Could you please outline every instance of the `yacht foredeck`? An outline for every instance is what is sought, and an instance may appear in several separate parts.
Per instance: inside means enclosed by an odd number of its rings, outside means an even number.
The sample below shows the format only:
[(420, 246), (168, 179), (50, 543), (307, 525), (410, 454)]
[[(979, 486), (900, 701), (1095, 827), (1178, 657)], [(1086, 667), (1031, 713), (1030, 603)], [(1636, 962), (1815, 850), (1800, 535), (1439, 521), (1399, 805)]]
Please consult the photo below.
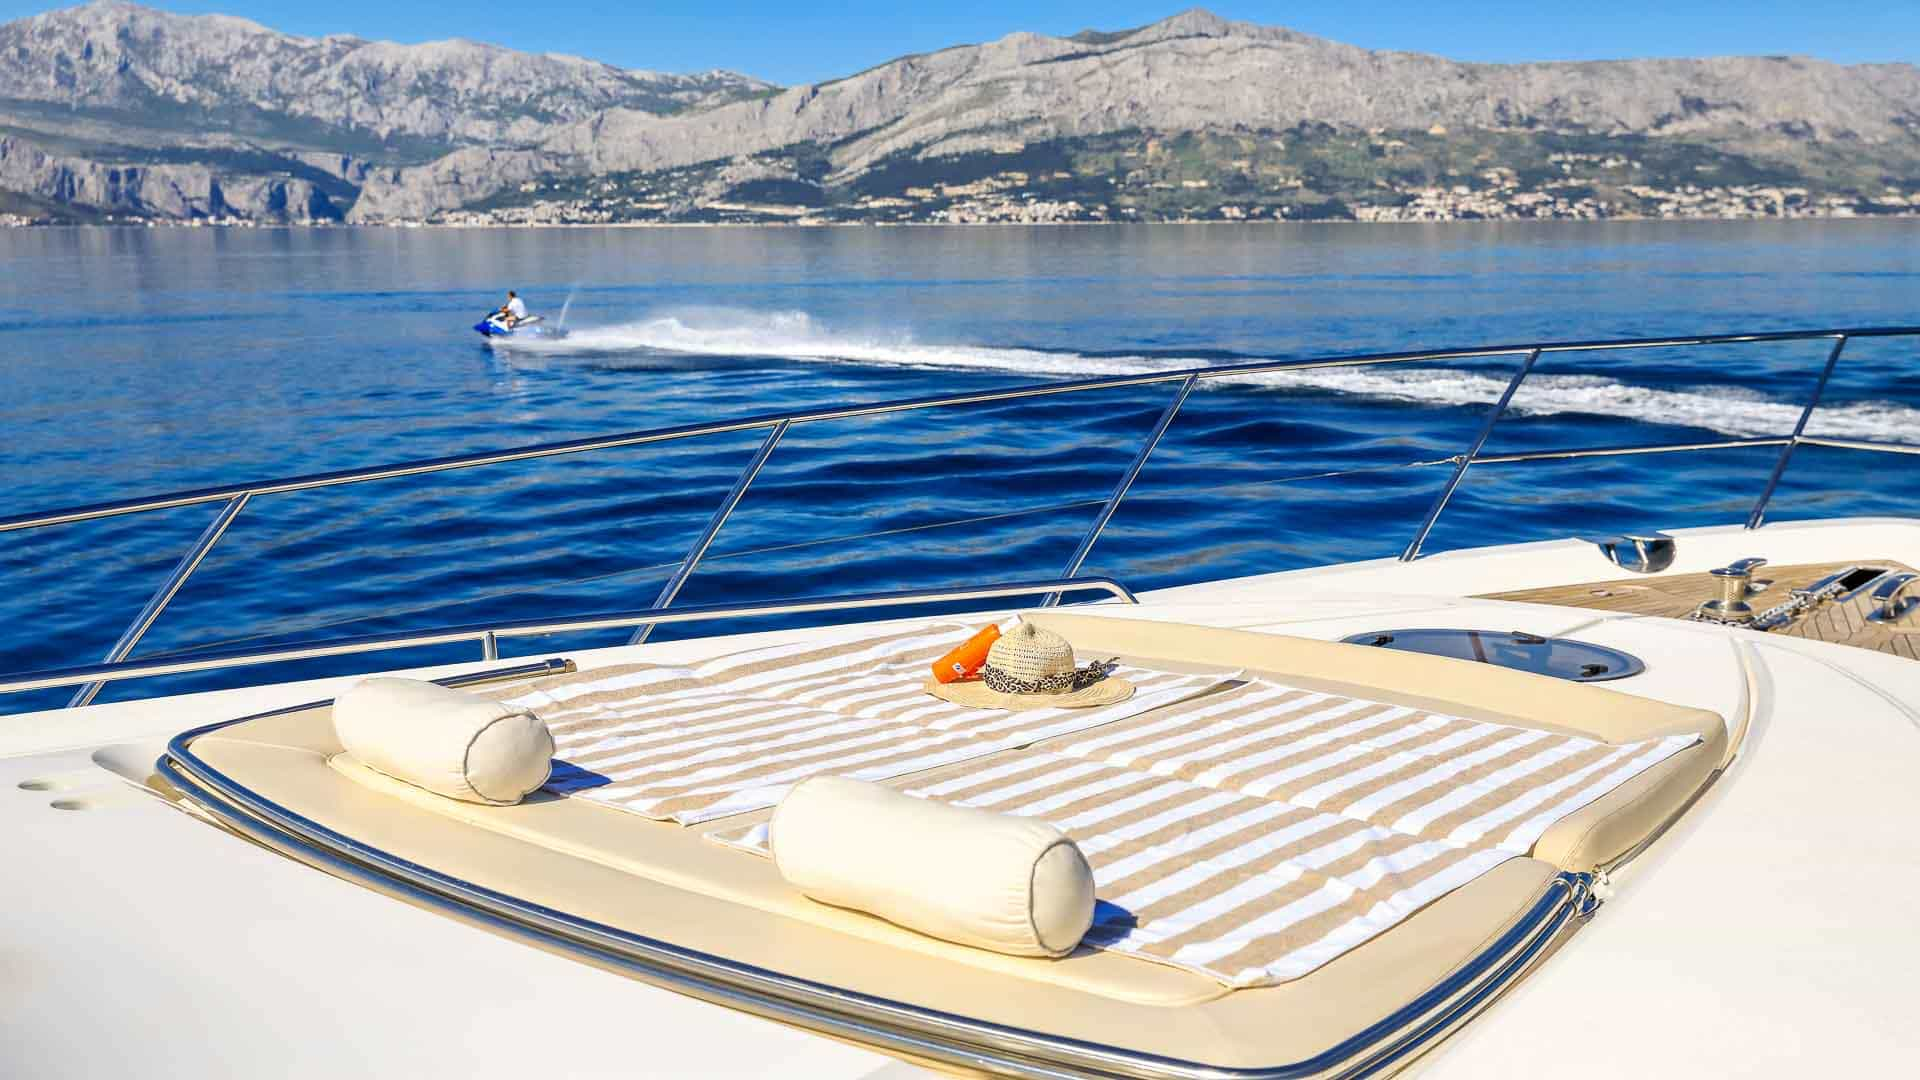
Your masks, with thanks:
[[(1158, 810), (1199, 804), (1214, 815), (1273, 809), (1220, 842), (1196, 822), (1170, 824), (1158, 838), (1179, 852), (1157, 882), (1190, 876), (1263, 898), (1230, 929), (1197, 939), (1217, 954), (1274, 959), (1259, 973), (1174, 963), (1178, 950), (1085, 948), (1060, 961), (1010, 957), (946, 943), (796, 895), (763, 858), (713, 842), (749, 837), (765, 810), (696, 818), (690, 827), (571, 797), (544, 797), (516, 807), (468, 806), (408, 788), (345, 760), (322, 707), (270, 715), (176, 740), (172, 755), (179, 782), (253, 818), (238, 827), (276, 831), (290, 854), (319, 861), (348, 860), (381, 872), (388, 888), (411, 887), (515, 921), (527, 933), (530, 908), (601, 939), (589, 946), (654, 978), (684, 977), (697, 966), (718, 985), (802, 1013), (796, 1021), (825, 1029), (881, 1022), (893, 1041), (932, 1040), (927, 1055), (1001, 1053), (1009, 1062), (1087, 1068), (1090, 1046), (1120, 1075), (1187, 1076), (1222, 1068), (1252, 1075), (1309, 1075), (1389, 1051), (1442, 1016), (1446, 1028), (1560, 938), (1587, 904), (1591, 877), (1644, 845), (1683, 810), (1719, 770), (1730, 748), (1726, 721), (1714, 714), (1517, 672), (1476, 670), (1447, 660), (1224, 629), (1076, 614), (1033, 614), (1091, 652), (1118, 655), (1130, 666), (1179, 668), (1201, 687), (1279, 685), (1393, 718), (1446, 716), (1485, 730), (1476, 741), (1433, 728), (1434, 739), (1495, 748), (1479, 771), (1429, 783), (1428, 796), (1466, 791), (1499, 806), (1495, 767), (1543, 756), (1613, 765), (1642, 754), (1641, 769), (1523, 838), (1476, 846), (1398, 832), (1370, 823), (1351, 798), (1323, 808), (1180, 780), (1167, 757), (1122, 769), (1107, 754), (1074, 754), (1095, 732), (1112, 738), (1134, 724), (1180, 722), (1173, 704), (1055, 734), (1019, 735), (963, 763), (944, 761), (889, 778), (912, 791), (1022, 769), (1044, 785), (1099, 771), (1103, 793), (1066, 796), (1072, 814), (1100, 819), (1140, 806), (1144, 781)], [(1356, 766), (1382, 762), (1374, 789), (1447, 760), (1355, 742)], [(555, 690), (594, 683), (594, 668), (489, 693), (552, 702)], [(1286, 908), (1326, 893), (1356, 893), (1350, 912), (1284, 918)], [(1301, 962), (1358, 922), (1375, 922), (1354, 946)], [(1275, 725), (1272, 741), (1314, 745), (1311, 732)], [(784, 993), (745, 973), (746, 968), (777, 974)], [(1341, 848), (1330, 863), (1302, 862), (1326, 848)], [(1531, 789), (1505, 795), (1551, 806)], [(1111, 835), (1080, 828), (1083, 843)]]
[[(1894, 1024), (1900, 1001), (1835, 979), (1900, 961), (1907, 940), (1856, 904), (1842, 939), (1818, 928), (1837, 898), (1899, 887), (1913, 868), (1887, 860), (1909, 811), (1912, 710), (1896, 703), (1920, 692), (1920, 668), (1904, 659), (1788, 636), (1613, 612), (1471, 598), (1474, 593), (1576, 580), (1652, 581), (1602, 564), (1588, 545), (1560, 542), (1214, 583), (1038, 618), (1072, 620), (1077, 644), (1167, 666), (1181, 662), (1133, 638), (1163, 624), (1261, 641), (1256, 658), (1214, 651), (1200, 666), (1494, 721), (1558, 725), (1533, 691), (1548, 680), (1450, 661), (1331, 644), (1360, 632), (1415, 624), (1525, 630), (1604, 643), (1649, 658), (1645, 673), (1600, 687), (1549, 683), (1586, 701), (1724, 718), (1726, 732), (1677, 760), (1728, 772), (1649, 846), (1611, 842), (1578, 859), (1512, 858), (1304, 978), (1247, 990), (1126, 955), (1092, 951), (1055, 964), (948, 945), (793, 895), (764, 859), (706, 839), (760, 821), (763, 811), (683, 828), (571, 798), (539, 798), (503, 815), (461, 805), (338, 765), (321, 702), (353, 680), (336, 678), (17, 717), (4, 762), (16, 868), (34, 878), (162, 860), (234, 900), (152, 903), (155, 917), (224, 956), (226, 938), (298, 953), (280, 909), (303, 883), (231, 851), (223, 864), (200, 859), (202, 825), (148, 821), (167, 804), (102, 788), (115, 775), (179, 799), (151, 768), (169, 733), (221, 718), (294, 708), (193, 740), (193, 748), (271, 798), (229, 820), (234, 829), (347, 878), (689, 993), (794, 1023), (837, 1030), (812, 1011), (859, 1016), (845, 1037), (930, 1061), (922, 1036), (891, 1043), (879, 1034), (909, 1015), (979, 1063), (1015, 1060), (1023, 1070), (1120, 1075), (1110, 1049), (1134, 1061), (1242, 1062), (1256, 1073), (1336, 1047), (1373, 1017), (1395, 1015), (1396, 1036), (1371, 1031), (1369, 1045), (1402, 1065), (1500, 996), (1504, 1037), (1459, 1059), (1531, 1061), (1572, 1037), (1570, 996), (1631, 1021), (1660, 1052), (1701, 1070), (1782, 1053), (1776, 1039), (1688, 1022), (1725, 1004), (1776, 1016), (1768, 1034), (1787, 1035), (1791, 1016), (1840, 1007)], [(1834, 564), (1859, 551), (1920, 559), (1920, 526), (1891, 519), (1681, 532), (1673, 573), (1688, 574), (1761, 550), (1782, 564)], [(695, 665), (755, 646), (802, 643), (820, 631), (784, 630), (568, 654), (583, 673), (637, 664)], [(301, 923), (375, 940), (409, 921), (336, 897)], [(1757, 939), (1808, 950), (1855, 955), (1813, 982), (1765, 965)], [(1683, 963), (1688, 971), (1739, 970), (1741, 977), (1667, 988), (1662, 1008), (1634, 993), (1638, 973)], [(417, 960), (457, 970), (511, 958), (471, 941), (449, 941)], [(1342, 679), (1323, 663), (1276, 665), (1272, 655), (1314, 645), (1364, 659)], [(219, 979), (222, 964), (187, 970), (156, 962), (122, 971), (120, 982)], [(1626, 861), (1608, 874), (1621, 893), (1585, 923), (1596, 899), (1582, 869), (1604, 865), (1624, 845)], [(413, 1039), (408, 1026), (360, 1015), (359, 1047)], [(1793, 851), (1794, 889), (1746, 888), (1756, 867), (1780, 873), (1779, 850)], [(1814, 797), (1821, 784), (1836, 784), (1881, 811), (1864, 819)], [(103, 926), (87, 931), (121, 957), (141, 957), (148, 946)], [(575, 988), (551, 971), (523, 988), (557, 1001)], [(401, 956), (438, 939), (416, 928), (380, 947)], [(408, 673), (428, 677), (483, 674), (503, 665), (483, 662)], [(187, 999), (153, 986), (155, 1017), (185, 1007)], [(51, 1037), (68, 1029), (57, 1012), (25, 1013)], [(1886, 1048), (1880, 1038), (1861, 1038), (1851, 1052), (1864, 1063)], [(1403, 665), (1423, 662), (1464, 685), (1460, 691)], [(744, 1053), (764, 1039), (744, 1030), (720, 1037)], [(1525, 683), (1526, 695), (1496, 702), (1484, 688)], [(209, 806), (247, 806), (210, 788), (195, 797)], [(1036, 1051), (1086, 1054), (1042, 1070)], [(586, 983), (608, 1003), (633, 1000), (603, 983)], [(310, 983), (332, 962), (314, 958), (301, 977)], [(477, 688), (503, 696), (529, 684), (524, 681)], [(349, 854), (322, 855), (316, 834)]]

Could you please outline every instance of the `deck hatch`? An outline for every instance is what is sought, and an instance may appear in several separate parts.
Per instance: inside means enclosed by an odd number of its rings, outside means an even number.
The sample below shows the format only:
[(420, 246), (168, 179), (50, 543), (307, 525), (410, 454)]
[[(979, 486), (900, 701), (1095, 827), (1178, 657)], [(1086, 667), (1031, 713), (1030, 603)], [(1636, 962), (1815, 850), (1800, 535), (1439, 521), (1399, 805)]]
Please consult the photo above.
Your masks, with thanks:
[(1342, 640), (1349, 643), (1472, 661), (1577, 682), (1601, 682), (1630, 677), (1645, 672), (1646, 664), (1637, 657), (1616, 649), (1570, 639), (1544, 637), (1520, 631), (1501, 632), (1464, 629), (1425, 628), (1375, 631), (1352, 635)]

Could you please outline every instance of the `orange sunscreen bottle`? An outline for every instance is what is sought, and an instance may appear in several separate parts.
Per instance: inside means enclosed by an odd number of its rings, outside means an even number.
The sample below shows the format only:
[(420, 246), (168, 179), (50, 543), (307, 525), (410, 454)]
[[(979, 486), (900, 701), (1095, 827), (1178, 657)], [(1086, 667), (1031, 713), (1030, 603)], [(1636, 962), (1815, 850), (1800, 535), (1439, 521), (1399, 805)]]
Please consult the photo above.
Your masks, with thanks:
[(972, 677), (985, 663), (990, 648), (1000, 635), (998, 624), (990, 624), (933, 664), (933, 676), (939, 683), (948, 683)]

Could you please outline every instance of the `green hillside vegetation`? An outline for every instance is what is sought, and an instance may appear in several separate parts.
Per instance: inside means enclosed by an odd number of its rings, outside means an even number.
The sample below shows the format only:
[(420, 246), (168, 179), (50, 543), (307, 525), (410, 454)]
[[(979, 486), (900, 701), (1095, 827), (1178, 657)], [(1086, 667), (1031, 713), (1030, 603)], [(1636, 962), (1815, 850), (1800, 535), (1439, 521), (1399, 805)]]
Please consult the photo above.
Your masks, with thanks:
[[(810, 148), (654, 173), (545, 178), (466, 209), (505, 219), (538, 211), (577, 221), (722, 221), (913, 222), (963, 220), (1068, 220), (1097, 221), (1390, 219), (1423, 214), (1457, 218), (1669, 216), (1764, 215), (1837, 208), (1860, 214), (1905, 212), (1920, 189), (1920, 155), (1914, 148), (1812, 143), (1789, 138), (1607, 136), (1519, 131), (1347, 131), (1307, 123), (1283, 132), (1134, 132), (1031, 144), (1016, 152), (929, 156), (897, 155), (851, 178), (837, 179), (826, 153)], [(724, 171), (744, 166), (775, 175), (728, 185)]]

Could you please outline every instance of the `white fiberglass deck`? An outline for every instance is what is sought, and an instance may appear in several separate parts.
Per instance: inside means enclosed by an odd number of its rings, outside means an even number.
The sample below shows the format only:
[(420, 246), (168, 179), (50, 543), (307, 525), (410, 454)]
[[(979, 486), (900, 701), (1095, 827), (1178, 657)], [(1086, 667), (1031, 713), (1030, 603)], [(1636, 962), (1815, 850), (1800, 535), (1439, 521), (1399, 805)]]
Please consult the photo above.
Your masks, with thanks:
[[(1909, 1018), (1918, 1002), (1907, 976), (1920, 962), (1899, 898), (1920, 887), (1910, 836), (1920, 803), (1910, 775), (1920, 760), (1920, 665), (1833, 646), (1689, 624), (1461, 599), (1471, 593), (1608, 577), (1591, 547), (1564, 543), (1464, 552), (1406, 564), (1366, 564), (1170, 590), (1124, 615), (1330, 638), (1391, 626), (1446, 625), (1576, 636), (1647, 656), (1649, 671), (1613, 689), (1720, 712), (1743, 741), (1725, 776), (1676, 830), (1618, 875), (1618, 897), (1537, 974), (1425, 1064), (1439, 1076), (1534, 1076), (1545, 1061), (1561, 1076), (1798, 1076), (1811, 1061), (1845, 1075), (1884, 1072), (1914, 1048)], [(562, 1014), (610, 1037), (575, 1039), (568, 1048), (574, 1074), (630, 1072), (635, 1039), (664, 1070), (715, 1075), (903, 1076), (911, 1069), (871, 1053), (657, 991), (436, 917), (315, 873), (200, 825), (122, 782), (160, 753), (151, 739), (199, 723), (328, 696), (347, 679), (11, 718), (0, 743), (0, 853), (21, 889), (4, 924), (0, 1071), (29, 1073), (56, 1061), (65, 1075), (217, 1073), (319, 1076), (395, 1067), (426, 1075), (552, 1063), (550, 1042), (507, 1038), (516, 1016)], [(1877, 554), (1920, 560), (1920, 526), (1906, 522), (1832, 522), (1681, 534), (1679, 570), (1699, 571), (1748, 555), (1808, 562)], [(583, 663), (692, 661), (743, 644), (693, 641), (574, 655)], [(405, 978), (367, 979), (368, 956)], [(1633, 1037), (1594, 1039), (1597, 1024)], [(316, 1025), (351, 1037), (312, 1039)], [(225, 1020), (209, 1038), (207, 1016)]]

